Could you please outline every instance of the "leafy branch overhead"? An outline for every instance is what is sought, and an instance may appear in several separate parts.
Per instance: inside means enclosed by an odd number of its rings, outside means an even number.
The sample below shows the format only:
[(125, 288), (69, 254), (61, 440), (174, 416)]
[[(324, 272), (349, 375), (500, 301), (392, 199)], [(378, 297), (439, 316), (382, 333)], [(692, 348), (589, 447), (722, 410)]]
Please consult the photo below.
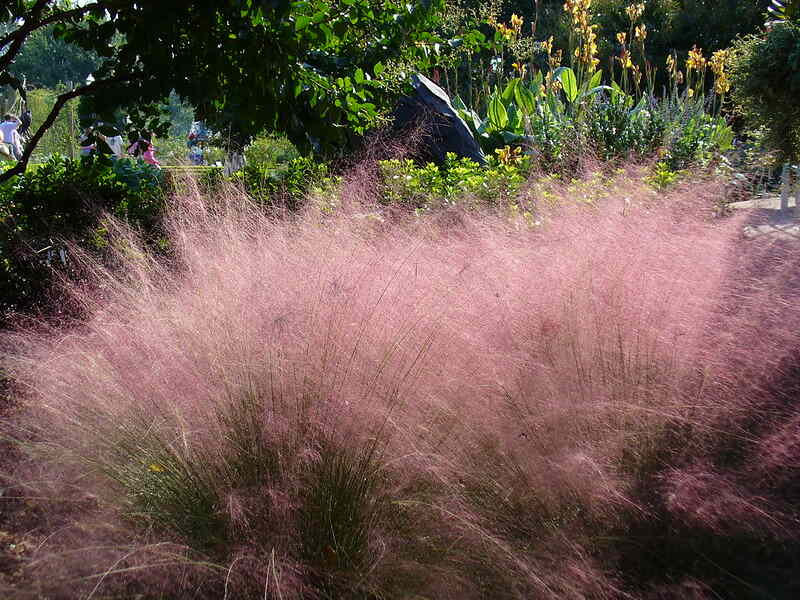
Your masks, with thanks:
[(99, 117), (125, 106), (140, 126), (157, 130), (164, 120), (155, 103), (173, 91), (197, 107), (198, 116), (229, 131), (233, 139), (243, 141), (264, 128), (286, 133), (296, 145), (329, 151), (346, 142), (350, 131), (359, 133), (375, 121), (399, 88), (406, 73), (385, 67), (388, 60), (425, 67), (435, 60), (440, 47), (450, 47), (431, 33), (442, 5), (441, 0), (399, 2), (392, 0), (241, 0), (223, 3), (212, 0), (172, 2), (168, 5), (128, 0), (99, 0), (80, 5), (56, 0), (20, 0), (5, 8), (2, 17), (16, 26), (0, 40), (0, 75), (6, 76), (11, 65), (33, 33), (52, 24), (55, 37), (101, 56), (102, 64), (93, 75), (94, 85), (78, 87), (70, 96), (91, 96), (90, 105)]

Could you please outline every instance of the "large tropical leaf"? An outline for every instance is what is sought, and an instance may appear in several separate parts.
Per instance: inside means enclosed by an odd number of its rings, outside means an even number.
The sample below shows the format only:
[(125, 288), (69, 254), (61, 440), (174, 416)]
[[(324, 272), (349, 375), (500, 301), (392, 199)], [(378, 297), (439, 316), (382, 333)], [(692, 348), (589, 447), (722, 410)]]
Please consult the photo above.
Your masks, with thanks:
[(504, 130), (508, 125), (509, 121), (508, 114), (501, 97), (496, 93), (491, 99), (488, 106), (488, 114), (490, 123), (492, 127), (498, 130)]
[(771, 0), (770, 6), (767, 8), (770, 15), (774, 20), (783, 21), (797, 21), (800, 16), (800, 0)]
[(571, 103), (577, 99), (579, 92), (576, 75), (574, 71), (569, 67), (561, 67), (556, 72), (555, 76), (561, 83), (567, 100)]

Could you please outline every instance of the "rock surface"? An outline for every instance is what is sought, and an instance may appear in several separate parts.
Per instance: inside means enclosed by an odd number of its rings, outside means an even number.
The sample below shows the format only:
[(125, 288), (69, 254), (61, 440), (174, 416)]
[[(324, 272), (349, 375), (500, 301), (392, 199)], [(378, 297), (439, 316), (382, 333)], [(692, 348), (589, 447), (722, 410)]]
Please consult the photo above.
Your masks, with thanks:
[(402, 98), (394, 112), (394, 131), (401, 135), (417, 127), (422, 127), (423, 140), (420, 148), (414, 148), (416, 158), (425, 161), (432, 161), (439, 164), (443, 163), (449, 151), (461, 157), (469, 158), (482, 165), (486, 164), (485, 157), (466, 124), (460, 117), (452, 105), (445, 91), (433, 82), (419, 73), (411, 77), (415, 91), (414, 95)]

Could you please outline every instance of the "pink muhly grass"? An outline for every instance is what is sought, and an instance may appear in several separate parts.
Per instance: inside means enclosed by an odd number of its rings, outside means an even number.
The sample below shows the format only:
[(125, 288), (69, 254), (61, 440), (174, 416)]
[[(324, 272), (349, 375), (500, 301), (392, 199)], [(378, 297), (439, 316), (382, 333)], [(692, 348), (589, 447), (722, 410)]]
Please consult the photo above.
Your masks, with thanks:
[[(628, 515), (649, 515), (652, 509), (637, 493), (641, 474), (671, 461), (658, 437), (675, 423), (713, 432), (735, 401), (736, 373), (753, 366), (725, 332), (747, 331), (748, 312), (729, 326), (725, 309), (738, 272), (741, 219), (715, 220), (698, 206), (698, 196), (714, 192), (711, 184), (696, 183), (656, 199), (647, 188), (624, 176), (604, 184), (605, 198), (576, 202), (589, 188), (554, 188), (536, 214), (542, 226), (506, 214), (451, 210), (428, 219), (393, 219), (360, 196), (332, 215), (310, 209), (293, 219), (272, 219), (235, 193), (209, 200), (191, 192), (176, 199), (167, 221), (175, 264), (165, 267), (142, 250), (134, 235), (117, 226), (114, 270), (84, 258), (85, 284), (68, 290), (85, 315), (69, 329), (17, 333), (10, 368), (25, 398), (26, 418), (54, 468), (67, 468), (66, 485), (80, 485), (128, 536), (94, 566), (115, 565), (101, 583), (112, 586), (147, 582), (147, 560), (120, 554), (125, 544), (141, 544), (143, 555), (167, 539), (184, 555), (170, 584), (196, 589), (199, 597), (308, 597), (360, 592), (388, 596), (582, 598), (624, 597), (621, 575), (592, 551), (592, 538), (616, 529)], [(677, 519), (699, 514), (687, 503), (698, 489), (721, 482), (677, 469), (659, 480)], [(764, 457), (793, 456), (795, 429), (783, 428), (758, 446)], [(56, 539), (30, 572), (68, 563)], [(795, 343), (794, 335), (784, 331), (764, 352)], [(742, 306), (761, 306), (757, 297), (742, 291)], [(729, 507), (739, 488), (724, 478)], [(85, 527), (85, 545), (103, 528)]]

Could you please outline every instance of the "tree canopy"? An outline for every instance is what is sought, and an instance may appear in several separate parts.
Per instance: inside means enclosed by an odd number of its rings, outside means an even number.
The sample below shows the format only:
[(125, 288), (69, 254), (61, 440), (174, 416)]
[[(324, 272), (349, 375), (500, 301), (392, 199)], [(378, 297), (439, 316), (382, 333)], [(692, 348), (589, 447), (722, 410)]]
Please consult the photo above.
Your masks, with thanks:
[(25, 78), (29, 85), (54, 89), (59, 85), (80, 84), (99, 66), (99, 58), (92, 52), (88, 52), (53, 36), (53, 26), (34, 31), (9, 69), (10, 73), (19, 79)]
[[(344, 144), (351, 132), (361, 132), (374, 121), (407, 74), (400, 69), (385, 69), (388, 59), (397, 64), (419, 64), (439, 50), (441, 41), (430, 33), (438, 15), (440, 0), (397, 1), (393, 0), (236, 0), (222, 3), (215, 0), (146, 2), (127, 0), (95, 0), (77, 4), (56, 0), (16, 0), (5, 7), (0, 18), (14, 25), (0, 40), (0, 85), (19, 85), (12, 67), (39, 32), (51, 27), (55, 38), (102, 57), (92, 81), (60, 95), (43, 128), (50, 125), (67, 100), (84, 96), (99, 118), (124, 106), (135, 127), (163, 131), (165, 121), (157, 103), (173, 91), (196, 107), (199, 116), (228, 131), (232, 139), (243, 140), (265, 128), (286, 133), (297, 146), (329, 150)], [(43, 130), (33, 135), (21, 164), (0, 176), (0, 181), (22, 171)]]

